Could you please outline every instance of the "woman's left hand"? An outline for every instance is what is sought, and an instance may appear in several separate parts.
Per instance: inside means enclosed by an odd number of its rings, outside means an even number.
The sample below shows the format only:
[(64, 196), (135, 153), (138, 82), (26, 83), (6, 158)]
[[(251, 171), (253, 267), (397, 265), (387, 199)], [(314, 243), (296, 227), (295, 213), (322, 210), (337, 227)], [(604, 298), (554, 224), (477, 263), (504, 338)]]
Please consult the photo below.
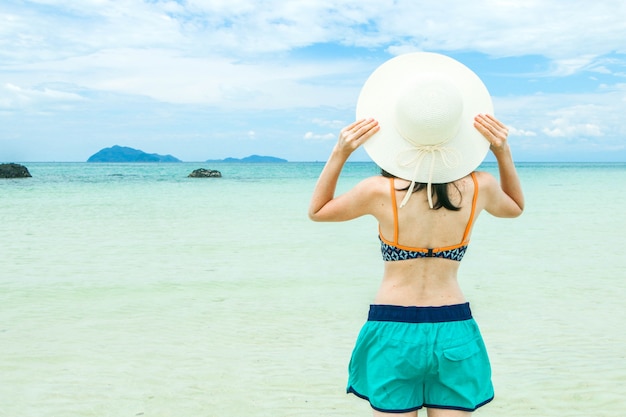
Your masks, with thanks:
[(366, 141), (379, 131), (380, 127), (375, 119), (361, 119), (347, 126), (341, 130), (335, 149), (343, 155), (348, 156)]
[(507, 140), (508, 134), (508, 128), (493, 116), (491, 115), (478, 114), (474, 120), (474, 127), (490, 142), (490, 148), (494, 154), (504, 150), (508, 149), (508, 144)]

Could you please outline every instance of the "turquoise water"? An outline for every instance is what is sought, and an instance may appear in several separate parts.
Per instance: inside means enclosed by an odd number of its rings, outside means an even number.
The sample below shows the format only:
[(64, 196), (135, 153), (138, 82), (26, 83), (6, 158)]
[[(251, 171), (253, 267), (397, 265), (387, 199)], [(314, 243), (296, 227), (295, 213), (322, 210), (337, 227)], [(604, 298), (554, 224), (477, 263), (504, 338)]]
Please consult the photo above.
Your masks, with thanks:
[[(305, 217), (310, 195), (322, 163), (250, 164), (126, 164), (36, 163), (26, 164), (34, 178), (0, 181), (0, 268), (0, 416), (106, 416), (257, 415), (264, 416), (371, 415), (368, 406), (344, 394), (346, 360), (382, 273), (375, 223), (369, 217), (342, 224), (315, 224)], [(473, 306), (493, 359), (496, 400), (476, 415), (607, 416), (621, 412), (622, 392), (616, 387), (625, 386), (623, 322), (626, 318), (624, 240), (626, 194), (619, 189), (626, 179), (626, 164), (523, 164), (518, 164), (527, 200), (527, 211), (518, 219), (506, 220), (480, 215), (461, 272), (461, 283)], [(349, 163), (340, 181), (339, 192), (377, 171), (372, 163)], [(221, 170), (223, 179), (190, 179), (186, 175), (201, 167)], [(482, 168), (497, 173), (493, 163)]]

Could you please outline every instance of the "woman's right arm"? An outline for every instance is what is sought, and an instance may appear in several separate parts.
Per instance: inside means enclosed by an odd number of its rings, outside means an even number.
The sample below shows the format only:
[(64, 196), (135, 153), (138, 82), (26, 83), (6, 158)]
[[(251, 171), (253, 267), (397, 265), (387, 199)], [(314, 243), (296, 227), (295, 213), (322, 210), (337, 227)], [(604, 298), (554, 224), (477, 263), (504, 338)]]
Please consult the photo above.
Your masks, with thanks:
[(487, 194), (487, 201), (484, 208), (491, 214), (497, 217), (516, 217), (522, 214), (524, 207), (524, 198), (521, 185), (513, 160), (510, 148), (507, 141), (508, 131), (505, 125), (490, 115), (478, 115), (475, 119), (475, 128), (491, 143), (490, 148), (497, 161), (498, 165), (500, 180), (499, 185), (491, 174), (485, 182), (485, 190)]
[(369, 180), (363, 181), (345, 194), (337, 197), (335, 193), (339, 176), (346, 161), (353, 152), (380, 129), (377, 121), (370, 119), (364, 119), (355, 122), (343, 129), (339, 136), (338, 141), (322, 171), (314, 189), (309, 208), (309, 218), (315, 221), (344, 221), (353, 219), (367, 213), (370, 209), (372, 188), (368, 186)]

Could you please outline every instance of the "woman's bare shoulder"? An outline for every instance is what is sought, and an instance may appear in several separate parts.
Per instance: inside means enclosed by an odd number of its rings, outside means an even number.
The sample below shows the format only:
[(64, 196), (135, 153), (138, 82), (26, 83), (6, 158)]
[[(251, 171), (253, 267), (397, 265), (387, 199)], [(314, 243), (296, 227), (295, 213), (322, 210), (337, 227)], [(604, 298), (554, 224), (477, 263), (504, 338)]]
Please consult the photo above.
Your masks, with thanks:
[(367, 211), (377, 217), (378, 217), (381, 207), (385, 206), (390, 198), (390, 192), (391, 182), (389, 178), (379, 175), (366, 178), (356, 185), (353, 191), (360, 196), (359, 199), (364, 206), (367, 207)]
[(492, 191), (495, 189), (499, 189), (499, 183), (495, 176), (489, 172), (483, 171), (475, 171), (474, 174), (476, 178), (480, 191)]
[(371, 196), (375, 196), (383, 194), (389, 194), (390, 184), (390, 179), (382, 176), (383, 175), (376, 175), (378, 176), (373, 176), (363, 179), (356, 187), (368, 192)]

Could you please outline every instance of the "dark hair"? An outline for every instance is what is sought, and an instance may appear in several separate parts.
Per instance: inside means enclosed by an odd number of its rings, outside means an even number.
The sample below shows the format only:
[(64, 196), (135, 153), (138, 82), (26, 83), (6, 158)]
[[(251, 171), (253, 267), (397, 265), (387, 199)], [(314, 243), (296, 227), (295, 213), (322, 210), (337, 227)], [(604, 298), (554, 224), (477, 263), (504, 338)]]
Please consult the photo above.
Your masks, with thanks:
[[(432, 194), (434, 198), (433, 209), (437, 209), (444, 208), (453, 211), (459, 211), (461, 207), (459, 206), (455, 206), (450, 200), (448, 192), (448, 185), (452, 184), (460, 195), (460, 191), (455, 183), (432, 183)], [(416, 182), (413, 192), (417, 192), (427, 188), (427, 184)], [(381, 169), (382, 176), (389, 178), (398, 178), (383, 169)], [(397, 190), (399, 191), (404, 191), (408, 190), (410, 186), (403, 188)]]

